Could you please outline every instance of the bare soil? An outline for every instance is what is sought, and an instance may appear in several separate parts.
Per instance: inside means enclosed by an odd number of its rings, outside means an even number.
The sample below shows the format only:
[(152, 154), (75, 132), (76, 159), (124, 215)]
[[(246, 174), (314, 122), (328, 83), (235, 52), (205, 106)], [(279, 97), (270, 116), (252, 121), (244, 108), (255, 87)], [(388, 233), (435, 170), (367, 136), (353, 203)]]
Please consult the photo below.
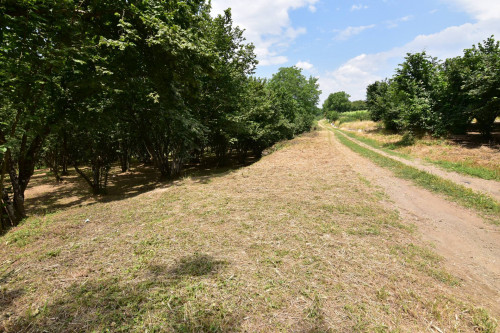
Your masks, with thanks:
[[(444, 199), (437, 195), (413, 185), (408, 181), (397, 178), (389, 171), (376, 165), (353, 152), (335, 139), (335, 148), (339, 150), (346, 161), (357, 171), (384, 190), (392, 201), (386, 204), (396, 206), (403, 218), (416, 224), (423, 239), (432, 243), (435, 247), (436, 251), (446, 259), (446, 265), (449, 270), (461, 278), (480, 303), (491, 308), (500, 314), (500, 227), (485, 224), (484, 220), (472, 212)], [(436, 174), (444, 178), (463, 183), (467, 177), (460, 175), (448, 173), (431, 166), (423, 165), (392, 156), (368, 146), (358, 141), (348, 137), (360, 145), (378, 152), (388, 157), (396, 159), (404, 163)], [(478, 190), (483, 190), (498, 197), (498, 183), (484, 187), (478, 186), (478, 179), (466, 179), (470, 182), (469, 187)]]

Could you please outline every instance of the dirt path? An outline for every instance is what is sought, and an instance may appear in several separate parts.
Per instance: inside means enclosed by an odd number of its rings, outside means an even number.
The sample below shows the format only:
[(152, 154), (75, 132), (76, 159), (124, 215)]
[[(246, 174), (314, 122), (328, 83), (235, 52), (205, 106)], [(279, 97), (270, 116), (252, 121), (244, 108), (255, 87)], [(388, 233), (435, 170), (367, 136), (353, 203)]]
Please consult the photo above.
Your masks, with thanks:
[(447, 268), (455, 275), (463, 280), (466, 288), (470, 290), (478, 302), (500, 313), (500, 227), (485, 224), (482, 219), (472, 212), (414, 185), (408, 181), (397, 178), (389, 171), (378, 166), (348, 149), (337, 140), (333, 139), (332, 144), (342, 154), (342, 158), (351, 165), (353, 169), (384, 190), (393, 202), (387, 204), (396, 206), (404, 220), (416, 225), (423, 239), (434, 244), (437, 252), (445, 258)]
[(499, 201), (500, 201), (500, 182), (482, 179), (460, 174), (455, 172), (446, 171), (438, 167), (431, 164), (427, 164), (420, 160), (408, 160), (397, 156), (391, 155), (381, 150), (372, 147), (360, 141), (350, 137), (339, 131), (343, 135), (350, 140), (363, 147), (376, 152), (384, 156), (400, 162), (404, 164), (438, 176), (442, 178), (447, 179), (476, 191), (489, 195)]

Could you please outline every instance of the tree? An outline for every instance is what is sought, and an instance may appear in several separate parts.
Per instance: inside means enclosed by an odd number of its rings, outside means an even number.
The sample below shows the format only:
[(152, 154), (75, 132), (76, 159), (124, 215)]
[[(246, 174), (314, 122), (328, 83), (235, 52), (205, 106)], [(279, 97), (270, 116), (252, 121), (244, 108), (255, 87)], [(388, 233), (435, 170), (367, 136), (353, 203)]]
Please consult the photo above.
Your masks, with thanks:
[(384, 80), (386, 81), (377, 81), (367, 87), (367, 106), (373, 121), (382, 121), (386, 129), (394, 131), (398, 129), (398, 123), (399, 111), (395, 108), (393, 100), (393, 89), (391, 89), (390, 81)]
[(349, 101), (350, 95), (343, 91), (330, 94), (323, 104), (323, 113), (328, 119), (328, 114), (331, 112), (336, 112), (340, 113), (347, 112), (351, 110), (351, 102)]
[(367, 106), (366, 101), (362, 100), (359, 100), (351, 102), (351, 105), (350, 110), (353, 111), (358, 111), (367, 110)]
[(463, 61), (465, 74), (464, 85), (470, 107), (474, 110), (473, 114), (477, 121), (480, 131), (484, 136), (489, 137), (495, 120), (500, 114), (500, 42), (494, 40), (493, 35), (490, 38), (464, 51)]
[(257, 63), (253, 45), (245, 43), (242, 29), (233, 26), (230, 10), (226, 10), (224, 15), (220, 15), (212, 21), (208, 39), (213, 42), (211, 46), (216, 56), (213, 60), (213, 66), (215, 70), (202, 77), (202, 97), (199, 115), (203, 125), (207, 128), (207, 139), (199, 145), (203, 147), (207, 145), (213, 149), (220, 163), (224, 162), (228, 149), (235, 148), (245, 155), (243, 147), (238, 140), (241, 131), (245, 131), (242, 115), (244, 111), (244, 102), (247, 97), (248, 76), (253, 73)]
[(455, 134), (465, 134), (469, 125), (474, 117), (474, 113), (471, 104), (470, 98), (465, 89), (464, 83), (468, 76), (464, 62), (463, 57), (456, 57), (454, 58), (446, 59), (437, 75), (435, 87), (435, 105), (436, 111), (439, 115), (441, 126), (445, 132)]
[(210, 15), (210, 2), (203, 0), (173, 1), (114, 1), (32, 0), (34, 1), (0, 2), (0, 35), (2, 43), (0, 50), (0, 187), (0, 231), (19, 222), (26, 214), (24, 207), (24, 194), (37, 163), (43, 159), (59, 180), (60, 166), (63, 174), (70, 163), (96, 194), (105, 194), (111, 166), (119, 161), (122, 171), (128, 170), (130, 157), (134, 155), (140, 160), (151, 161), (164, 178), (171, 179), (179, 176), (185, 164), (207, 152), (215, 154), (221, 162), (229, 153), (236, 152), (244, 157), (250, 150), (258, 156), (266, 147), (280, 140), (309, 130), (318, 111), (317, 104), (320, 92), (315, 78), (307, 78), (295, 67), (282, 69), (269, 81), (251, 77), (257, 63), (253, 45), (246, 43), (241, 29), (233, 26), (230, 10), (215, 18)]
[[(86, 49), (85, 39), (78, 28), (83, 14), (75, 10), (74, 1), (64, 0), (60, 1), (51, 0), (45, 1), (0, 2), (0, 33), (2, 44), (0, 51), (0, 89), (2, 89), (0, 115), (0, 146), (3, 152), (0, 185), (2, 208), (2, 225), (17, 225), (26, 215), (24, 204), (24, 194), (33, 173), (45, 140), (66, 110), (60, 107), (59, 98), (61, 91), (61, 75), (79, 58), (79, 54)], [(5, 185), (5, 174), (9, 176), (9, 185)]]
[(399, 111), (398, 127), (402, 130), (411, 132), (415, 134), (421, 134), (426, 132), (437, 133), (439, 129), (440, 122), (434, 108), (435, 79), (438, 71), (438, 64), (437, 59), (429, 56), (425, 52), (412, 54), (408, 53), (403, 63), (399, 65), (392, 80), (395, 92), (394, 97), (396, 106)]
[(281, 113), (286, 121), (283, 127), (287, 131), (285, 138), (292, 138), (293, 136), (304, 132), (310, 130), (315, 116), (317, 112), (316, 104), (318, 103), (321, 92), (316, 78), (312, 77), (307, 78), (302, 74), (302, 70), (294, 66), (290, 67), (280, 68), (278, 72), (274, 74), (268, 84), (270, 89), (276, 97), (276, 100)]

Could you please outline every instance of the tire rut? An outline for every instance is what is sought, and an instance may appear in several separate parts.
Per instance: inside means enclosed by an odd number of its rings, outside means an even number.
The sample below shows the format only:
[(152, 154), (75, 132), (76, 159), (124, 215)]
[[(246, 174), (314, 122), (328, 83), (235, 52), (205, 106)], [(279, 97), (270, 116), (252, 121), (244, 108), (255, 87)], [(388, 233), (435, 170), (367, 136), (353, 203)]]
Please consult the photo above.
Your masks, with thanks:
[(443, 257), (447, 269), (462, 280), (463, 288), (477, 303), (490, 309), (500, 316), (500, 228), (493, 225), (485, 224), (482, 218), (478, 216), (473, 212), (424, 189), (417, 187), (410, 182), (396, 177), (388, 170), (378, 166), (347, 148), (333, 136), (332, 143), (341, 153), (346, 162), (350, 164), (353, 169), (375, 185), (383, 189), (392, 201), (385, 203), (392, 208), (397, 208), (404, 222), (416, 225), (423, 240), (431, 243), (437, 253)]

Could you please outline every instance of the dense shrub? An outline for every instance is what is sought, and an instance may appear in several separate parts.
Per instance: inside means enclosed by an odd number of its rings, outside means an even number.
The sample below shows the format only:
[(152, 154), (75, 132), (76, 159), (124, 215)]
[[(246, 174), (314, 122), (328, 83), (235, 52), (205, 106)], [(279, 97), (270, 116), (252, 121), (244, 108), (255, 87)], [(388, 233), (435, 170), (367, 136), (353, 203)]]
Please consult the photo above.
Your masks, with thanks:
[(485, 136), (489, 136), (495, 120), (500, 114), (500, 44), (491, 37), (484, 42), (465, 50), (463, 56), (454, 58), (441, 62), (429, 56), (424, 52), (407, 55), (404, 62), (400, 64), (392, 78), (388, 80), (375, 82), (367, 87), (367, 105), (373, 120), (382, 121), (387, 129), (418, 135), (426, 133), (438, 136), (445, 135), (449, 133), (464, 133), (472, 120), (476, 119), (481, 133)]

